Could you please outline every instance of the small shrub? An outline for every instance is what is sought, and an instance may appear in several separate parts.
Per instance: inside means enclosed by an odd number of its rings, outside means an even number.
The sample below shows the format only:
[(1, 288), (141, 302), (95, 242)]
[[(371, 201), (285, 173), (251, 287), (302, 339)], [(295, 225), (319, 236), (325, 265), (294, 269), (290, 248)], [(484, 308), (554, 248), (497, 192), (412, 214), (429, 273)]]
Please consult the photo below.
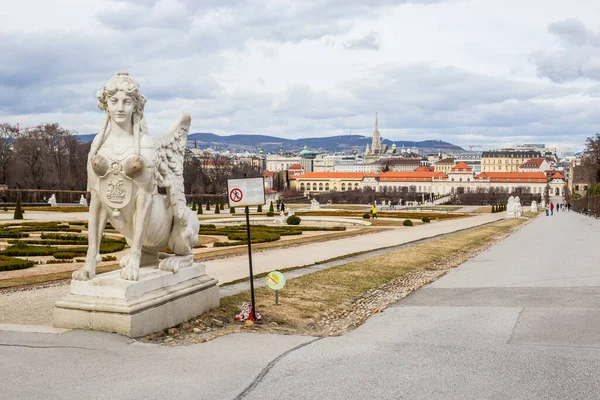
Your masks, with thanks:
[(294, 215), (287, 217), (286, 222), (289, 225), (299, 225), (301, 221), (301, 218), (295, 215)]
[(220, 204), (220, 210), (223, 211), (224, 209), (224, 204), (222, 201)]
[(4, 207), (3, 209), (6, 213), (8, 211), (8, 207)]
[(403, 226), (413, 226), (413, 224), (411, 220), (408, 219), (403, 221)]
[[(273, 213), (274, 216), (274, 208), (273, 203), (271, 200), (269, 208), (268, 213)], [(266, 215), (269, 216), (269, 214)]]
[(235, 207), (230, 207), (230, 209), (229, 209), (231, 214), (235, 214)]
[(76, 262), (79, 263), (85, 263), (86, 260), (84, 259), (76, 259)]
[(193, 201), (191, 210), (193, 211), (197, 211), (197, 207), (195, 201), (194, 203)]
[(371, 217), (372, 216), (368, 213), (364, 213), (362, 217), (365, 219), (370, 219)]
[(115, 261), (118, 259), (114, 256), (108, 255), (102, 257), (102, 261)]
[(422, 220), (423, 223), (430, 223), (430, 218), (428, 217), (423, 217)]
[(211, 210), (210, 205), (210, 201), (207, 201), (206, 208), (207, 211), (210, 211)]
[(266, 213), (266, 216), (271, 217), (272, 217), (276, 214), (274, 212), (270, 211)]
[(215, 209), (214, 214), (220, 214), (220, 208), (218, 204), (215, 206)]
[(262, 205), (258, 205), (257, 207), (257, 211), (258, 213), (262, 213)]
[(203, 209), (201, 201), (198, 206), (197, 213), (199, 215), (203, 214)]

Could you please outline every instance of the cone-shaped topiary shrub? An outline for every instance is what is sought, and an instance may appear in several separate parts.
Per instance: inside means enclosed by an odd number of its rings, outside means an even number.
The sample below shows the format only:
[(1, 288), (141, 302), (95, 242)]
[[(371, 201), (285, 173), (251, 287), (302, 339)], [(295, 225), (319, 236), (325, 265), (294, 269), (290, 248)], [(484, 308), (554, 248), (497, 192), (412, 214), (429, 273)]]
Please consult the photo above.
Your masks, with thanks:
[(20, 197), (19, 199), (18, 197), (17, 201), (14, 214), (14, 219), (23, 219), (23, 211), (21, 207)]

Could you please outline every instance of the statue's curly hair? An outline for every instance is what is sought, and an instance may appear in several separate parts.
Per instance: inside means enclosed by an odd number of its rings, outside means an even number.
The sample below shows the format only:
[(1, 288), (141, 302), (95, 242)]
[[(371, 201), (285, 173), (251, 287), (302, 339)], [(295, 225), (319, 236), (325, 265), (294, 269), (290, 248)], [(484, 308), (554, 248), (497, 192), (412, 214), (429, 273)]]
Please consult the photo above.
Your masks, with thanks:
[(119, 91), (121, 91), (133, 98), (134, 104), (134, 113), (139, 113), (143, 119), (144, 107), (147, 99), (139, 93), (139, 84), (126, 72), (118, 72), (117, 75), (110, 79), (101, 90), (97, 92), (97, 104), (99, 109), (106, 112), (108, 109), (107, 103), (109, 98)]
[(96, 146), (90, 151), (90, 157), (96, 154), (104, 141), (107, 128), (110, 121), (110, 117), (107, 103), (109, 98), (119, 91), (122, 91), (133, 99), (134, 104), (133, 119), (133, 132), (136, 154), (140, 155), (140, 139), (141, 135), (148, 134), (147, 126), (144, 117), (144, 110), (146, 99), (139, 91), (139, 84), (126, 72), (118, 72), (117, 75), (110, 79), (103, 88), (103, 89), (97, 92), (97, 104), (100, 110), (104, 111), (106, 115), (103, 128), (99, 134), (100, 136)]

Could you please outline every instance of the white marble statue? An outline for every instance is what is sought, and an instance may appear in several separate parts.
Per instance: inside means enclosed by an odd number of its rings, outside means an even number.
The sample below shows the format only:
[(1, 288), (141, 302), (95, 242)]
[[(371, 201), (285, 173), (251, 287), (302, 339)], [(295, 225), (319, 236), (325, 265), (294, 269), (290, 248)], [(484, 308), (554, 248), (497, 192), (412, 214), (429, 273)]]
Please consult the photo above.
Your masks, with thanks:
[(87, 207), (88, 205), (87, 201), (84, 195), (81, 195), (81, 197), (79, 203), (82, 206)]
[(319, 210), (320, 208), (320, 204), (315, 198), (311, 199), (311, 210)]
[(511, 195), (508, 199), (506, 210), (506, 214), (505, 218), (507, 219), (516, 218), (515, 213), (516, 209), (515, 204), (515, 198)]
[(536, 201), (534, 199), (531, 204), (530, 211), (533, 212), (538, 212), (538, 206)]
[[(156, 139), (149, 135), (144, 116), (145, 97), (141, 95), (138, 83), (125, 71), (110, 79), (97, 95), (98, 107), (105, 112), (104, 125), (93, 141), (88, 158), (88, 189), (91, 194), (91, 204), (89, 214), (88, 250), (85, 265), (73, 274), (73, 280), (88, 280), (95, 276), (97, 262), (101, 259), (99, 255), (99, 245), (107, 220), (125, 237), (131, 249), (120, 261), (121, 269), (120, 278), (127, 280), (138, 280), (140, 266), (157, 266), (162, 270), (176, 272), (181, 268), (191, 266), (193, 262), (193, 249), (198, 239), (199, 222), (194, 214), (186, 205), (183, 182), (183, 162), (187, 137), (191, 120), (189, 114), (183, 114), (164, 136)], [(174, 255), (159, 254), (159, 250), (167, 248), (172, 251)], [(158, 187), (166, 188), (166, 195), (159, 194)]]
[(56, 197), (55, 194), (52, 194), (50, 198), (48, 200), (48, 205), (49, 203), (51, 207), (56, 207), (57, 205)]
[(517, 195), (515, 198), (515, 218), (521, 218), (523, 215), (522, 205), (521, 204), (520, 199)]

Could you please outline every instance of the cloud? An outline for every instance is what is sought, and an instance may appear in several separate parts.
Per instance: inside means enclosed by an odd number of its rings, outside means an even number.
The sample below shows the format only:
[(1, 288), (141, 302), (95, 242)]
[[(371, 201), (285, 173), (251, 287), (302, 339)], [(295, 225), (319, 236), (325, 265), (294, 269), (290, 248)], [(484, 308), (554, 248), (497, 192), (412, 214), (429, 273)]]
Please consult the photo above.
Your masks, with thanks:
[(345, 49), (354, 50), (378, 50), (381, 46), (380, 41), (379, 43), (379, 38), (376, 32), (372, 32), (359, 39), (345, 41), (343, 45)]
[(585, 26), (580, 20), (568, 19), (551, 23), (548, 27), (548, 31), (558, 37), (562, 46), (557, 49), (546, 49), (535, 52), (530, 59), (536, 66), (538, 76), (559, 83), (574, 81), (581, 78), (585, 78), (600, 81), (600, 33), (593, 31)]

